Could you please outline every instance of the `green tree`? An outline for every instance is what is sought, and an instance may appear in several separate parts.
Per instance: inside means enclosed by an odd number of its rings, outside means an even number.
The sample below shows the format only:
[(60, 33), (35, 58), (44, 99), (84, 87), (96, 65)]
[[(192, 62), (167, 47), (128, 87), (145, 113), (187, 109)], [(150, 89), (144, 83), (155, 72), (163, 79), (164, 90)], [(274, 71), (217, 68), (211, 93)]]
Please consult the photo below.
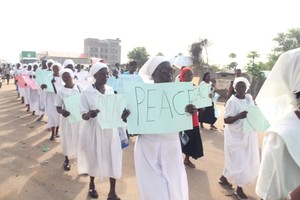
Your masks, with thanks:
[(157, 56), (164, 56), (164, 54), (160, 52), (155, 55)]
[(137, 47), (135, 48), (127, 54), (127, 56), (129, 60), (136, 60), (138, 64), (139, 67), (141, 67), (148, 59), (150, 55), (147, 52), (145, 47)]
[(204, 49), (209, 45), (209, 43), (207, 39), (200, 39), (199, 42), (196, 42), (192, 44), (189, 51), (191, 56), (193, 60), (193, 66), (195, 74), (196, 75), (202, 75), (204, 72), (204, 64), (202, 56), (203, 50)]
[(234, 53), (230, 53), (229, 56), (230, 60), (231, 58), (231, 63), (227, 65), (227, 68), (231, 70), (235, 70), (238, 64), (239, 63), (235, 62), (236, 54)]
[(260, 62), (256, 62), (256, 58), (258, 58), (261, 56), (255, 51), (250, 51), (247, 56), (248, 59), (249, 57), (249, 62), (246, 67), (246, 72), (252, 76), (252, 79), (250, 91), (253, 97), (254, 98), (255, 98), (264, 82), (266, 78), (263, 72), (262, 72), (264, 65), (264, 63)]
[(286, 33), (279, 33), (278, 32), (277, 37), (273, 38), (273, 41), (277, 43), (277, 44), (272, 51), (268, 56), (268, 61), (265, 65), (265, 68), (269, 70), (271, 70), (278, 58), (281, 54), (289, 50), (294, 49), (300, 47), (300, 28), (291, 28), (293, 29), (289, 29)]

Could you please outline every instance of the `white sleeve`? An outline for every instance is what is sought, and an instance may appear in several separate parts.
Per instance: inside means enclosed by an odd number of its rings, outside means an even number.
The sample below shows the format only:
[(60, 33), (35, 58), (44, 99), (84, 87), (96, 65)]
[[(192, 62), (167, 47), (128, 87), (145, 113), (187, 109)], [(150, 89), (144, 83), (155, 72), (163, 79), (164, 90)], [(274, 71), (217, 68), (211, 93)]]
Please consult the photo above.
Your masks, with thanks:
[(237, 115), (236, 107), (235, 103), (231, 97), (226, 103), (226, 105), (224, 111), (224, 118), (231, 117), (233, 117)]
[(54, 105), (59, 107), (63, 107), (63, 100), (62, 95), (60, 91), (59, 90), (57, 95), (55, 95), (55, 101)]
[(82, 93), (81, 97), (81, 101), (80, 112), (82, 114), (89, 112), (89, 107), (87, 99), (86, 93)]

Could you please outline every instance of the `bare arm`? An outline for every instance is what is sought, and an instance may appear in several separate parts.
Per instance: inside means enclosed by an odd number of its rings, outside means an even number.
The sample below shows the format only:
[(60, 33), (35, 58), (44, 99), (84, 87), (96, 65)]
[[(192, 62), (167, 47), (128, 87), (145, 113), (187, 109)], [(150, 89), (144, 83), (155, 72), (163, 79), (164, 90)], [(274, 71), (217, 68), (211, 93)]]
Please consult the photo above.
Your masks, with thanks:
[(231, 124), (240, 119), (243, 119), (247, 117), (247, 111), (244, 111), (240, 113), (235, 116), (224, 118), (224, 123), (227, 124)]

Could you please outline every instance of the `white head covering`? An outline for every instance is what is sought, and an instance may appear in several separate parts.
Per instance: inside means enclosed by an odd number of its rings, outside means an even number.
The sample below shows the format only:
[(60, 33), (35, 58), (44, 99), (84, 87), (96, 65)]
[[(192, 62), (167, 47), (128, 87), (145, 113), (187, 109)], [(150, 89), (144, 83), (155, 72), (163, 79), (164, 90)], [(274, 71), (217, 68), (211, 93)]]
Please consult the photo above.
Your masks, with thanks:
[(92, 64), (94, 64), (98, 62), (101, 62), (105, 61), (101, 58), (91, 58)]
[(287, 113), (296, 108), (299, 103), (296, 100), (295, 92), (296, 93), (300, 91), (300, 48), (296, 48), (298, 49), (291, 50), (284, 53), (279, 57), (268, 77), (261, 89), (256, 99), (257, 104), (263, 112), (266, 117), (271, 123), (276, 121)]
[(67, 74), (68, 72), (73, 79), (75, 75), (74, 73), (71, 69), (67, 68), (64, 68), (59, 71), (59, 75), (61, 78), (63, 74), (67, 72)]
[(74, 69), (75, 65), (75, 64), (72, 59), (66, 59), (63, 64), (63, 68), (67, 67), (66, 66), (71, 64), (73, 67)]
[(249, 80), (243, 77), (237, 77), (236, 79), (235, 77), (233, 84), (233, 88), (235, 88), (236, 84), (239, 82), (244, 82), (246, 85), (246, 93), (250, 87), (251, 84), (249, 83), (251, 82), (247, 81)]
[(53, 63), (51, 67), (51, 70), (53, 70), (53, 66), (58, 66), (60, 72), (61, 68), (62, 70), (62, 65), (59, 63)]
[(47, 68), (48, 66), (49, 62), (50, 63), (54, 64), (55, 63), (53, 59), (48, 59), (46, 62)]
[(170, 62), (170, 59), (165, 58), (167, 57), (159, 56), (156, 56), (149, 58), (147, 62), (141, 67), (138, 74), (143, 78), (144, 82), (151, 82), (152, 79), (153, 81), (152, 75), (159, 64), (166, 61)]
[(92, 81), (93, 82), (95, 81), (94, 76), (100, 69), (105, 68), (109, 69), (107, 65), (103, 63), (99, 62), (98, 62), (94, 64), (93, 64), (91, 68), (90, 69), (89, 75), (88, 79)]

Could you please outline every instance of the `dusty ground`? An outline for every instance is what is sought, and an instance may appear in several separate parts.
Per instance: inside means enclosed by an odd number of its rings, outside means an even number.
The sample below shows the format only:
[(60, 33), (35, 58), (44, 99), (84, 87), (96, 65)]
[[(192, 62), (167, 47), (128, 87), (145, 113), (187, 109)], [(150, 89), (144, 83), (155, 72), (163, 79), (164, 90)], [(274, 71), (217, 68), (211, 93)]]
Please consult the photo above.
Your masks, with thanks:
[[(72, 160), (71, 171), (65, 172), (62, 167), (64, 159), (61, 150), (59, 139), (54, 142), (49, 142), (50, 132), (47, 131), (45, 122), (36, 122), (37, 116), (31, 116), (31, 113), (27, 112), (25, 107), (17, 97), (13, 84), (7, 85), (4, 83), (0, 91), (0, 195), (0, 199), (11, 200), (19, 199), (26, 200), (58, 200), (62, 199), (67, 200), (78, 199), (76, 200), (90, 199), (87, 195), (89, 178), (85, 176), (78, 176), (77, 171), (76, 160)], [(201, 134), (203, 142), (205, 156), (193, 162), (196, 164), (196, 169), (187, 168), (186, 170), (188, 175), (190, 200), (226, 200), (237, 199), (233, 194), (222, 189), (217, 182), (222, 172), (223, 166), (223, 125), (221, 115), (216, 124), (219, 129), (218, 131), (211, 131), (207, 129), (202, 129)], [(139, 198), (135, 176), (133, 156), (134, 139), (131, 139), (129, 147), (124, 150), (123, 161), (123, 174), (121, 179), (117, 183), (117, 194), (124, 200), (138, 200)], [(96, 178), (96, 188), (99, 194), (99, 199), (106, 199), (109, 186), (108, 180), (101, 182)], [(249, 195), (249, 199), (259, 199), (255, 193), (255, 182), (244, 189), (245, 193)], [(219, 103), (217, 107), (223, 111), (223, 104)], [(44, 147), (48, 147), (50, 151), (42, 152)], [(261, 145), (262, 135), (259, 135)]]

